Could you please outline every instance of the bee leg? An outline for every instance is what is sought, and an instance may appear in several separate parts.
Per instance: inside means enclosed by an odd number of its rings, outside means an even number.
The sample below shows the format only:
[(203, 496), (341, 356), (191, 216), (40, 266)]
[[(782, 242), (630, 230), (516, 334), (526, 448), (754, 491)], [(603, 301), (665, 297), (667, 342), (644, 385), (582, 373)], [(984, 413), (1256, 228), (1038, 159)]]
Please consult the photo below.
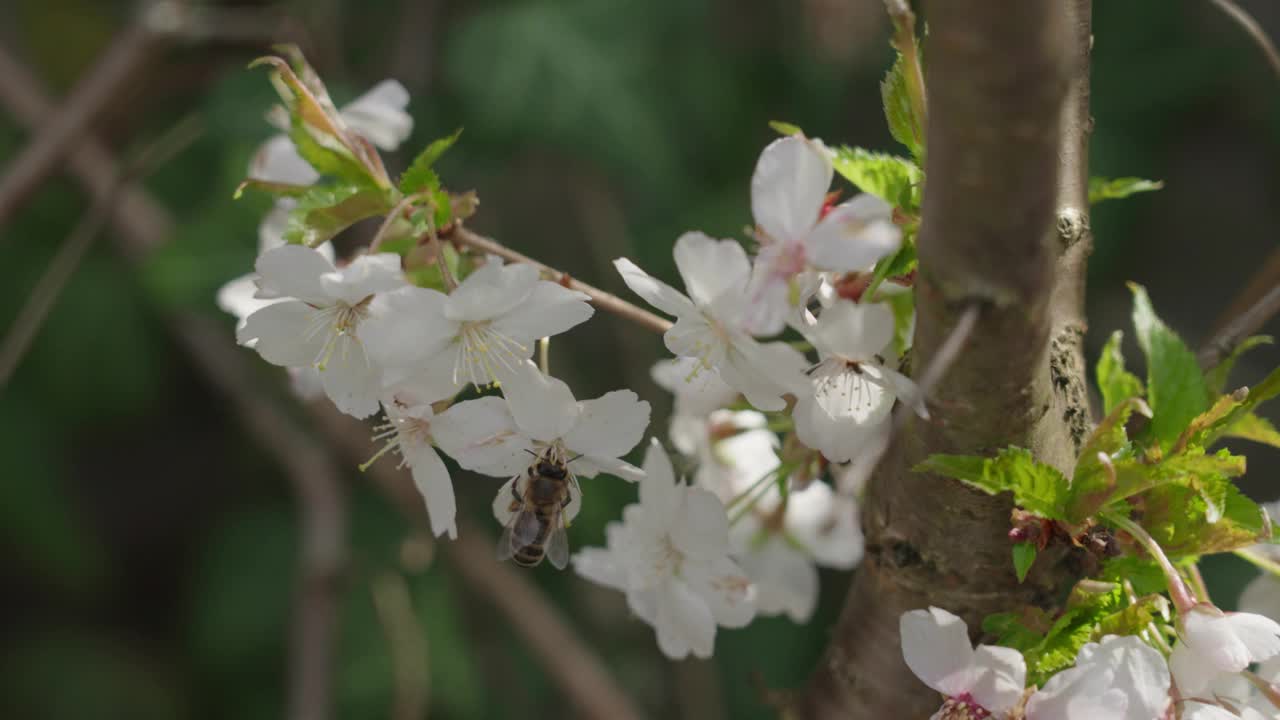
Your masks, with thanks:
[(564, 498), (561, 503), (562, 509), (567, 507), (570, 503), (572, 498), (567, 492)]

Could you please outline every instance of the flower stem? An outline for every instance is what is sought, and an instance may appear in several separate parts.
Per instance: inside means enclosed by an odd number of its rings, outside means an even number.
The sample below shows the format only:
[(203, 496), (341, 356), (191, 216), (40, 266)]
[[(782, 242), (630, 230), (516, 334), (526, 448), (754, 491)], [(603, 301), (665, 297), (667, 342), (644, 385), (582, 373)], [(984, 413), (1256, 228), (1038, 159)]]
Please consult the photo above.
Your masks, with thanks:
[(1242, 548), (1233, 551), (1235, 555), (1249, 562), (1265, 572), (1280, 578), (1280, 564), (1249, 548)]
[(1188, 611), (1199, 603), (1196, 598), (1187, 587), (1178, 571), (1159, 545), (1144, 528), (1129, 518), (1117, 513), (1102, 513), (1102, 518), (1127, 533), (1140, 543), (1160, 566), (1165, 576), (1170, 595), (1180, 614)]
[(907, 0), (885, 0), (886, 9), (894, 27), (894, 32), (891, 44), (896, 48), (903, 58), (908, 98), (910, 103), (915, 122), (913, 128), (920, 148), (925, 146), (925, 131), (927, 119), (927, 98), (923, 70), (920, 63), (915, 30), (916, 18)]
[(506, 247), (491, 239), (470, 231), (459, 222), (450, 228), (445, 228), (444, 237), (461, 246), (467, 246), (484, 253), (497, 255), (511, 262), (526, 263), (551, 276), (553, 280), (568, 288), (585, 294), (594, 306), (628, 320), (654, 332), (664, 333), (673, 326), (672, 322), (628, 302), (614, 295), (572, 278), (568, 274), (554, 269)]
[(409, 195), (396, 204), (386, 216), (371, 240), (369, 246), (369, 254), (377, 253), (383, 241), (387, 239), (390, 228), (394, 222), (398, 218), (419, 199), (420, 195)]

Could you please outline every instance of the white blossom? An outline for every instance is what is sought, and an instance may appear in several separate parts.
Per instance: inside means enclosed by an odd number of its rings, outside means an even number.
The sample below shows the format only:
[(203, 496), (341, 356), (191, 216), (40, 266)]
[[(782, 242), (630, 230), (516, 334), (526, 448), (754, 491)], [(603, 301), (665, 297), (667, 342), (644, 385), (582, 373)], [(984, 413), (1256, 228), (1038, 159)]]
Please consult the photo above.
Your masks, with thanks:
[(593, 312), (586, 295), (540, 279), (537, 269), (530, 265), (486, 262), (447, 295), (432, 289), (408, 286), (374, 300), (380, 311), (365, 330), (374, 359), (385, 368), (384, 382), (389, 386), (407, 382), (419, 391), (439, 399), (455, 394), (469, 382), (479, 387), (503, 381), (518, 382), (514, 371), (533, 354), (535, 339), (560, 333), (588, 319)]
[[(344, 107), (339, 113), (342, 122), (383, 150), (394, 151), (408, 138), (413, 126), (413, 119), (405, 110), (409, 101), (408, 91), (397, 80), (389, 79), (383, 81)], [(301, 157), (290, 138), (284, 134), (276, 134), (260, 145), (251, 162), (248, 176), (257, 180), (295, 185), (312, 185), (320, 178), (319, 173)], [(268, 117), (287, 131), (287, 119), (278, 113)]]
[(267, 361), (284, 367), (317, 369), (326, 394), (342, 412), (364, 418), (377, 411), (381, 371), (368, 355), (361, 335), (363, 324), (377, 313), (371, 306), (375, 296), (405, 286), (399, 256), (392, 254), (364, 255), (339, 270), (320, 252), (300, 245), (289, 245), (269, 250), (258, 258), (256, 269), (263, 292), (284, 299), (261, 308), (250, 314), (237, 332), (237, 341), (256, 350)]
[(1174, 648), (1168, 662), (1178, 688), (1183, 697), (1196, 697), (1210, 688), (1221, 673), (1237, 673), (1247, 668), (1251, 663), (1264, 661), (1280, 654), (1280, 623), (1263, 616), (1248, 612), (1225, 613), (1210, 605), (1200, 604), (1179, 616), (1181, 642)]
[(433, 532), (437, 536), (447, 533), (450, 538), (456, 538), (456, 503), (452, 483), (447, 469), (436, 450), (436, 445), (451, 454), (505, 433), (514, 433), (514, 423), (502, 398), (488, 397), (456, 403), (437, 414), (429, 402), (423, 402), (405, 390), (385, 398), (383, 405), (389, 423), (379, 427), (378, 439), (386, 439), (386, 444), (374, 458), (392, 450), (402, 456), (401, 466), (409, 466), (416, 487), (424, 500)]
[(1026, 709), (1027, 720), (1149, 720), (1162, 717), (1169, 704), (1170, 674), (1164, 656), (1135, 636), (1106, 636), (1098, 643), (1087, 643), (1079, 651), (1075, 666), (1057, 673), (1029, 699)]
[(987, 717), (978, 711), (999, 716), (1015, 707), (1022, 698), (1027, 670), (1022, 655), (1015, 649), (989, 645), (971, 646), (965, 621), (941, 608), (931, 607), (927, 610), (915, 610), (904, 613), (899, 620), (903, 658), (911, 671), (928, 686), (947, 697), (942, 708), (933, 718), (943, 718), (942, 710), (953, 712), (969, 711), (975, 717)]
[(700, 367), (696, 359), (685, 357), (659, 361), (651, 368), (651, 376), (655, 383), (674, 394), (673, 407), (669, 424), (669, 436), (674, 447), (683, 454), (696, 455), (699, 447), (705, 444), (710, 414), (731, 403), (739, 394), (726, 384), (715, 370)]
[(655, 629), (660, 650), (673, 660), (692, 655), (707, 659), (713, 652), (716, 627), (744, 627), (754, 617), (753, 590), (749, 580), (728, 556), (728, 519), (721, 501), (707, 491), (678, 483), (668, 457), (655, 440), (646, 453), (639, 502), (624, 509), (622, 523), (611, 523), (606, 530), (607, 548), (586, 548), (573, 556), (575, 570), (586, 579), (624, 592), (632, 612)]
[(812, 280), (814, 270), (848, 272), (869, 270), (877, 260), (897, 251), (902, 235), (892, 221), (892, 207), (880, 199), (865, 193), (822, 214), (833, 173), (830, 151), (817, 140), (791, 135), (774, 141), (762, 151), (751, 181), (751, 203), (761, 247), (753, 268), (749, 292), (751, 332), (758, 335), (774, 335), (782, 329), (786, 317), (818, 287)]
[(879, 425), (888, 419), (896, 398), (901, 395), (914, 402), (915, 384), (885, 363), (894, 335), (894, 318), (888, 307), (878, 303), (857, 303), (841, 300), (822, 310), (815, 323), (801, 330), (818, 351), (821, 359), (810, 371), (811, 391), (799, 394), (793, 413), (796, 432), (800, 440), (834, 462), (850, 461), (871, 445)]
[(715, 240), (701, 233), (692, 232), (681, 236), (675, 244), (674, 254), (677, 267), (689, 296), (648, 275), (625, 257), (613, 261), (628, 287), (656, 308), (677, 318), (675, 325), (663, 335), (666, 345), (675, 355), (697, 359), (702, 368), (714, 368), (724, 382), (745, 395), (750, 403), (761, 410), (779, 410), (785, 407), (784, 394), (793, 392), (803, 381), (804, 356), (783, 342), (759, 343), (745, 330), (746, 288), (750, 273), (750, 264), (742, 247), (733, 240)]
[(503, 386), (515, 424), (523, 440), (508, 442), (505, 448), (488, 447), (482, 452), (463, 452), (455, 456), (464, 466), (470, 464), (480, 472), (508, 477), (523, 470), (530, 462), (525, 446), (538, 456), (550, 451), (556, 457), (570, 458), (568, 470), (578, 477), (593, 477), (602, 472), (633, 481), (643, 477), (643, 471), (620, 459), (641, 441), (649, 422), (650, 405), (630, 390), (616, 390), (593, 400), (577, 401), (568, 386), (561, 380), (544, 375), (527, 359), (516, 368), (513, 381)]

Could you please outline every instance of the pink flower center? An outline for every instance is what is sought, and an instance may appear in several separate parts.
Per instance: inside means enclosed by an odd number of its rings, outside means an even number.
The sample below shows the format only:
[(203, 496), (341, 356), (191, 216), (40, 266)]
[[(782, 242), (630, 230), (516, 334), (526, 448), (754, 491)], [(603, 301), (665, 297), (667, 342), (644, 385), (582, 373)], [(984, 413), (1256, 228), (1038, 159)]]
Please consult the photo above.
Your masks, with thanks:
[(947, 699), (939, 713), (940, 720), (984, 720), (991, 717), (991, 713), (975, 701), (969, 693), (964, 694)]

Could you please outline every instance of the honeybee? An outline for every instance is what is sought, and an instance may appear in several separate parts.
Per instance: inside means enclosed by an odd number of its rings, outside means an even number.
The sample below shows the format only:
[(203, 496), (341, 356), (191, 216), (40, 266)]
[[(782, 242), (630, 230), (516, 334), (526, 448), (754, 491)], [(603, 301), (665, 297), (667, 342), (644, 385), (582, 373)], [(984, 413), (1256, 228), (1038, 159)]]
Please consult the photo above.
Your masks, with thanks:
[(566, 530), (568, 509), (576, 496), (580, 498), (580, 489), (564, 458), (553, 452), (535, 456), (535, 460), (526, 472), (513, 478), (510, 484), (510, 500), (505, 502), (501, 493), (494, 507), (501, 515), (510, 515), (498, 542), (497, 557), (499, 561), (511, 558), (517, 564), (524, 567), (535, 567), (547, 556), (555, 568), (562, 569), (568, 564), (569, 548)]

